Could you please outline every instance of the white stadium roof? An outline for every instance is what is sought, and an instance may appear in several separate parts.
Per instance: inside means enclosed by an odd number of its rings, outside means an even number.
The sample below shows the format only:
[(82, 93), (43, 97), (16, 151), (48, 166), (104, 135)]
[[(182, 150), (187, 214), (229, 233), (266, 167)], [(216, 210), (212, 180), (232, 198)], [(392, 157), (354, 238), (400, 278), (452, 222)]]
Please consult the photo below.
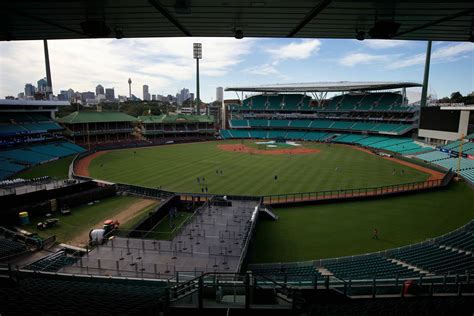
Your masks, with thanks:
[(246, 86), (226, 87), (224, 91), (253, 92), (271, 92), (275, 93), (294, 92), (330, 92), (353, 91), (363, 91), (384, 90), (414, 87), (421, 87), (422, 84), (411, 82), (359, 82), (342, 81), (338, 82), (324, 82), (304, 83), (282, 84), (261, 85), (255, 86)]

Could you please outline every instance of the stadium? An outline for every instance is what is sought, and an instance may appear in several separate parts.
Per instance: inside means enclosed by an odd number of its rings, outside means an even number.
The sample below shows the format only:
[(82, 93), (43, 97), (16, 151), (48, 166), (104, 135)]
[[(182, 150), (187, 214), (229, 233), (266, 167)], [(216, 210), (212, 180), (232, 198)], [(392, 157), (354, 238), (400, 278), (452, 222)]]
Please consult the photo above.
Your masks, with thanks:
[[(47, 100), (0, 100), (0, 250), (0, 313), (5, 315), (36, 314), (120, 314), (179, 315), (194, 312), (216, 315), (265, 314), (271, 315), (408, 314), (471, 314), (474, 310), (472, 273), (474, 269), (474, 137), (472, 105), (426, 105), (426, 82), (404, 81), (341, 81), (229, 86), (224, 90), (235, 93), (239, 98), (223, 101), (218, 120), (209, 114), (152, 114), (133, 116), (120, 111), (77, 111), (57, 117), (70, 102)], [(449, 40), (465, 40), (434, 31), (401, 34), (397, 39)], [(407, 89), (424, 88), (421, 104), (408, 103)], [(157, 2), (149, 1), (174, 27), (181, 24)], [(32, 30), (27, 34), (19, 28), (16, 39), (36, 39), (44, 35)], [(172, 26), (162, 35), (139, 32), (130, 36), (172, 36), (177, 31)], [(329, 4), (320, 3), (297, 32)], [(348, 37), (330, 27), (323, 37)], [(246, 31), (251, 35), (268, 36), (263, 29)], [(43, 31), (47, 38), (58, 38), (55, 32)], [(472, 17), (472, 9), (459, 17)], [(20, 21), (28, 16), (16, 14)]]

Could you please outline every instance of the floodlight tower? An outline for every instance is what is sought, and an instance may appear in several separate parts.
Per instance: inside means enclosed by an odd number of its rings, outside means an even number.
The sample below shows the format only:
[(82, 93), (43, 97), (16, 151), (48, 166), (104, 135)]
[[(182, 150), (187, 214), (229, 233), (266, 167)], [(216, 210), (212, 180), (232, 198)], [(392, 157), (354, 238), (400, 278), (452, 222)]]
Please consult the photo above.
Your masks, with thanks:
[(193, 56), (195, 60), (196, 58), (196, 114), (200, 116), (200, 98), (199, 77), (199, 59), (202, 59), (202, 44), (200, 43), (194, 43), (193, 46)]
[(52, 95), (53, 93), (52, 86), (52, 82), (50, 66), (49, 53), (47, 40), (46, 39), (43, 41), (44, 47), (45, 63), (46, 71), (47, 85), (45, 94), (48, 100)]
[(129, 98), (131, 101), (131, 85), (132, 81), (130, 77), (128, 80), (129, 90)]

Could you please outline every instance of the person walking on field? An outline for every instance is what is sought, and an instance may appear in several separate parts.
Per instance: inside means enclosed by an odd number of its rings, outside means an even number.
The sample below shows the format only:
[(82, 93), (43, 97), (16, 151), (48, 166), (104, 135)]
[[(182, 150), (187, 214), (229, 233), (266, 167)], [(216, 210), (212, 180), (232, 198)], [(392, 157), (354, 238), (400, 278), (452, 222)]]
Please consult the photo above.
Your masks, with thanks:
[(378, 231), (377, 227), (376, 229), (375, 227), (373, 231), (373, 235), (372, 239), (374, 239), (379, 240)]

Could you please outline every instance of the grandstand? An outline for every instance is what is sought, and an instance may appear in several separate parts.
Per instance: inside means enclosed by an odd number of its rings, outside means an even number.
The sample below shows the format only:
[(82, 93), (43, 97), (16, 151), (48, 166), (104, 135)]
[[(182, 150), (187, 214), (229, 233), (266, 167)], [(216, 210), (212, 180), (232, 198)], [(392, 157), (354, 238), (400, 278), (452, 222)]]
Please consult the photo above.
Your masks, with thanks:
[(58, 110), (58, 107), (67, 105), (69, 103), (54, 101), (34, 101), (12, 100), (0, 100), (0, 146), (11, 146), (20, 143), (31, 143), (45, 140), (56, 136), (64, 129), (54, 121), (55, 114)]
[(126, 143), (138, 139), (134, 134), (135, 128), (135, 124), (138, 122), (137, 118), (120, 112), (84, 112), (74, 112), (57, 120), (65, 129), (64, 134), (67, 138), (77, 144), (89, 147), (99, 146), (104, 144), (117, 143)]
[[(404, 95), (407, 87), (420, 86), (411, 82), (391, 83), (367, 83), (340, 82), (332, 83), (297, 84), (249, 87), (229, 87), (226, 91), (250, 91), (264, 93), (245, 98), (241, 104), (229, 105), (230, 118), (228, 122), (228, 129), (220, 131), (222, 139), (243, 138), (253, 138), (272, 139), (277, 137), (292, 140), (319, 141), (331, 141), (342, 143), (356, 144), (394, 152), (402, 154), (412, 154), (425, 152), (430, 150), (412, 140), (411, 134), (417, 128), (419, 113), (419, 108), (415, 106), (409, 106)], [(326, 92), (344, 91), (341, 95), (337, 95), (329, 99), (324, 99)], [(402, 93), (391, 91), (380, 91), (395, 88), (402, 89)], [(316, 96), (315, 100), (308, 96), (309, 92)], [(297, 90), (305, 92), (303, 94), (295, 94)]]
[(158, 142), (171, 139), (182, 139), (186, 140), (208, 138), (213, 138), (215, 132), (213, 116), (183, 115), (185, 114), (171, 115), (164, 114), (157, 116), (150, 115), (144, 116), (139, 116), (138, 118), (141, 134), (146, 139), (153, 142)]
[(29, 167), (79, 153), (85, 150), (81, 147), (62, 138), (62, 134), (64, 129), (53, 119), (60, 106), (66, 106), (68, 102), (47, 101), (0, 100), (0, 180), (5, 179)]
[[(457, 140), (449, 143), (443, 146), (439, 146), (434, 150), (424, 153), (413, 156), (425, 162), (436, 165), (445, 169), (450, 170), (457, 171), (459, 160), (459, 146), (461, 141)], [(467, 138), (463, 140), (462, 149), (462, 153), (460, 159), (460, 175), (470, 182), (474, 183), (474, 143), (471, 138)]]
[[(102, 249), (101, 256), (112, 248), (119, 256), (83, 267), (89, 260), (90, 251), (86, 250), (77, 258), (47, 248), (32, 254), (28, 263), (8, 260), (9, 265), (0, 265), (0, 315), (46, 314), (97, 314), (178, 315), (190, 313), (228, 315), (294, 315), (471, 315), (474, 308), (472, 275), (474, 264), (472, 223), (444, 236), (406, 247), (363, 255), (298, 263), (268, 264), (233, 273), (216, 270), (202, 274), (180, 263), (197, 266), (205, 264), (206, 271), (225, 266), (229, 245), (244, 240), (248, 246), (251, 236), (233, 236), (230, 232), (248, 231), (249, 220), (240, 220), (237, 213), (227, 213), (223, 221), (216, 223), (209, 206), (209, 215), (202, 213), (188, 224), (189, 232), (182, 231), (173, 247), (161, 250), (153, 241), (125, 236), (121, 245), (112, 238)], [(472, 41), (472, 15), (474, 7), (471, 2), (433, 1), (429, 2), (305, 1), (296, 3), (282, 1), (242, 2), (194, 1), (146, 1), (141, 3), (126, 0), (118, 2), (98, 2), (91, 8), (90, 2), (68, 3), (64, 1), (27, 5), (20, 1), (11, 1), (5, 8), (4, 31), (0, 36), (1, 41), (44, 40), (47, 78), (52, 92), (47, 39), (96, 38), (139, 38), (182, 36), (198, 38), (202, 36), (257, 37), (315, 38), (380, 39), (429, 41), (429, 53), (432, 41)], [(436, 150), (414, 140), (420, 114), (418, 107), (406, 105), (404, 89), (421, 85), (410, 83), (356, 83), (341, 82), (241, 88), (236, 90), (257, 93), (229, 107), (228, 124), (221, 132), (222, 138), (288, 139), (351, 144), (418, 158), (439, 167), (449, 169), (457, 163), (456, 143), (437, 143)], [(163, 123), (168, 117), (159, 117), (138, 119), (117, 114), (78, 114), (54, 122), (54, 111), (46, 101), (41, 108), (47, 111), (34, 116), (26, 101), (15, 114), (0, 117), (1, 165), (0, 177), (11, 175), (23, 168), (83, 151), (82, 144), (91, 151), (111, 144), (124, 147), (179, 140), (207, 139), (213, 132), (207, 123)], [(135, 187), (127, 191), (122, 184), (115, 185), (124, 194), (147, 194), (195, 203), (206, 203), (211, 197), (206, 194), (174, 193), (155, 188), (160, 183), (154, 183), (153, 188)], [(183, 244), (197, 248), (200, 238), (210, 239), (214, 244), (214, 254), (194, 264), (183, 258)], [(462, 157), (461, 172), (466, 179), (472, 179), (472, 148), (466, 142)], [(24, 245), (17, 240), (2, 238), (0, 242), (0, 250), (13, 255), (22, 255)], [(170, 260), (162, 267), (170, 272), (167, 278), (157, 277), (157, 267), (147, 254), (150, 250)], [(197, 170), (220, 168), (219, 154), (188, 167)], [(47, 206), (63, 196), (43, 195), (40, 189), (33, 194), (35, 203)], [(226, 204), (236, 200), (262, 201), (259, 197), (237, 196), (212, 196)], [(179, 177), (178, 171), (167, 165), (176, 182), (195, 181)], [(212, 236), (200, 236), (202, 223), (211, 227)], [(429, 58), (426, 58), (424, 91), (428, 88)], [(63, 269), (74, 264), (79, 270), (77, 274), (66, 274)], [(425, 202), (423, 194), (417, 192), (418, 206)], [(31, 204), (28, 209), (42, 213), (44, 209)], [(270, 251), (278, 251), (278, 243), (269, 242)], [(124, 263), (129, 274), (119, 276)], [(251, 180), (232, 185), (252, 186)], [(126, 161), (119, 170), (127, 176)], [(12, 212), (11, 223), (17, 219), (16, 209)], [(339, 93), (328, 100), (325, 93)], [(446, 208), (446, 220), (454, 213)], [(2, 221), (11, 208), (2, 212)], [(360, 222), (368, 219), (360, 212)], [(235, 252), (240, 246), (235, 244), (230, 248)], [(338, 226), (337, 219), (327, 226)], [(171, 263), (181, 256), (179, 265)], [(62, 139), (62, 131), (71, 142)], [(201, 244), (200, 254), (207, 252)]]

